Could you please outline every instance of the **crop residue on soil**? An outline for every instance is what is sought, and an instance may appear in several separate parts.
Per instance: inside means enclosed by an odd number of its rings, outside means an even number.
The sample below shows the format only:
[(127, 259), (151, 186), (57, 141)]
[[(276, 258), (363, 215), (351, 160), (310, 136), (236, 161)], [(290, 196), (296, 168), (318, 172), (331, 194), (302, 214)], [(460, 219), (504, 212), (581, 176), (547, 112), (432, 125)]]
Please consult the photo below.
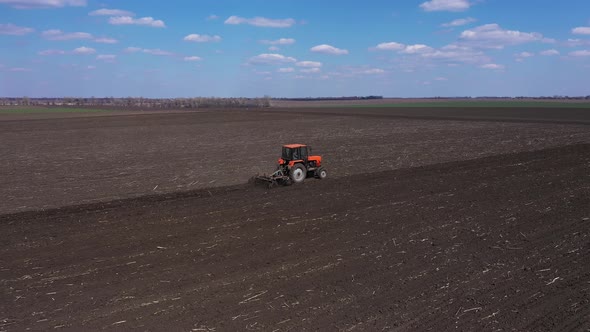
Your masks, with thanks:
[[(32, 120), (9, 125), (0, 121), (0, 135), (18, 147), (2, 145), (8, 158), (0, 162), (3, 202), (0, 218), (0, 331), (43, 330), (159, 330), (214, 331), (397, 330), (401, 331), (450, 330), (586, 331), (590, 326), (590, 150), (588, 126), (540, 123), (451, 121), (344, 115), (303, 115), (307, 110), (274, 115), (233, 113), (127, 116), (56, 120)], [(244, 185), (248, 176), (276, 161), (277, 142), (293, 138), (282, 131), (262, 136), (259, 116), (264, 116), (267, 125), (291, 123), (309, 136), (307, 141), (330, 163), (331, 177), (325, 180), (307, 180), (305, 184), (268, 190)], [(213, 139), (214, 127), (225, 140)], [(30, 146), (16, 141), (29, 138)]]

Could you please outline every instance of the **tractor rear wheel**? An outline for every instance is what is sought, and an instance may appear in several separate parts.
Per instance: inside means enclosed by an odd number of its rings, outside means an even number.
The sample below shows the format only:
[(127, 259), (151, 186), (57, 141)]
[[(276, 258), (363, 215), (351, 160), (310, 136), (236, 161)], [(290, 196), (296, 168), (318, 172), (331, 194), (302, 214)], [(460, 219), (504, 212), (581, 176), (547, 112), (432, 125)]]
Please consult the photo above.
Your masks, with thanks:
[(327, 171), (322, 167), (320, 167), (316, 172), (316, 177), (319, 179), (325, 179), (327, 176)]
[(301, 183), (304, 181), (307, 172), (305, 168), (302, 164), (296, 164), (291, 168), (290, 174), (291, 180), (296, 184)]

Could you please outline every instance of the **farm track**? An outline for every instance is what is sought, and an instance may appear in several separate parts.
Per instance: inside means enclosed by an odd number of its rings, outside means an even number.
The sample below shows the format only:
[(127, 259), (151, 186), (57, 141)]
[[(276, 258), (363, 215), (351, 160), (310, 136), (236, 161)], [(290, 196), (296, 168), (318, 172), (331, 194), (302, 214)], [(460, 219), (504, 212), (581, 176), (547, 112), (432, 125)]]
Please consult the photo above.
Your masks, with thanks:
[(0, 277), (2, 290), (0, 329), (8, 331), (61, 329), (72, 330), (131, 329), (300, 331), (305, 330), (521, 330), (550, 331), (587, 330), (590, 323), (590, 144), (577, 145), (336, 178), (268, 191), (243, 185), (205, 189), (65, 208), (0, 216), (0, 231), (3, 243), (0, 252)]

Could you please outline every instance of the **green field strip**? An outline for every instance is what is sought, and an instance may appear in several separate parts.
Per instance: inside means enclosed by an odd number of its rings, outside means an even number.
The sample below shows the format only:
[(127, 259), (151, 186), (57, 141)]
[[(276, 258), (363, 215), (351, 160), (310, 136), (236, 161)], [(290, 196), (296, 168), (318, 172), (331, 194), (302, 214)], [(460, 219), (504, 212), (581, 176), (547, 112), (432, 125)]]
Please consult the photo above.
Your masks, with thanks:
[(553, 102), (501, 101), (496, 102), (492, 101), (472, 101), (459, 101), (455, 102), (451, 101), (449, 102), (420, 102), (414, 103), (410, 102), (404, 103), (379, 104), (331, 105), (326, 105), (322, 107), (332, 107), (365, 108), (590, 108), (590, 103), (569, 103)]

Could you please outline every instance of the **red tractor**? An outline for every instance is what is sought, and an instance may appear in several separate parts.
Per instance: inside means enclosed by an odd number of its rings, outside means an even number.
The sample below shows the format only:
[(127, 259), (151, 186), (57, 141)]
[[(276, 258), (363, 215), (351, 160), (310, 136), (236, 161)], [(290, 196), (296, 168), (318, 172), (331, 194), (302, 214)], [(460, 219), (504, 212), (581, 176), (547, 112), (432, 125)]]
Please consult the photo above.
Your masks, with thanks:
[(302, 183), (306, 178), (313, 177), (324, 180), (327, 176), (327, 172), (322, 165), (322, 156), (312, 155), (312, 151), (311, 147), (303, 144), (289, 144), (282, 147), (282, 155), (280, 159), (279, 157), (277, 170), (269, 176), (265, 175), (252, 177), (251, 182), (258, 184), (265, 184), (270, 188), (279, 185), (286, 185)]

